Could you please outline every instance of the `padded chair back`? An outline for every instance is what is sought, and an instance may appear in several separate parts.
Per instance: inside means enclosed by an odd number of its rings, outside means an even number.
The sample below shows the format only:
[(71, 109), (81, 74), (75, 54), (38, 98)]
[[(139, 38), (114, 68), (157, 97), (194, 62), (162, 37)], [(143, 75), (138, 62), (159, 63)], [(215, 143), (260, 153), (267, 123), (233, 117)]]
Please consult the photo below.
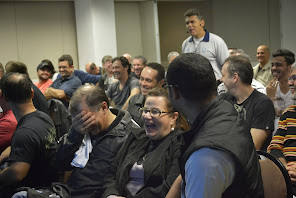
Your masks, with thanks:
[(293, 197), (292, 186), (290, 178), (287, 171), (281, 162), (275, 158), (270, 154), (262, 151), (257, 151), (257, 152), (259, 156), (259, 160), (261, 169), (261, 173), (263, 182), (264, 192), (265, 198), (291, 198)]

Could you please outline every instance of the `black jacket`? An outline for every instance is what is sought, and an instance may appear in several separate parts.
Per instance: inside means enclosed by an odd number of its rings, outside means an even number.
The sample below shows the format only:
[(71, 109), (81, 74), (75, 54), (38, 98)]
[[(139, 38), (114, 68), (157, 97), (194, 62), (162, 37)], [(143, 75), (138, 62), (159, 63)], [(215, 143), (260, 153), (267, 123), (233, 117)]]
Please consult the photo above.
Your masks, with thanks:
[[(96, 190), (96, 194), (102, 194), (104, 191), (103, 187), (104, 183), (104, 177), (110, 172), (110, 168), (115, 159), (117, 154), (123, 143), (126, 139), (128, 134), (135, 125), (131, 121), (131, 117), (129, 113), (125, 111), (115, 109), (111, 109), (111, 112), (118, 116), (116, 118), (106, 131), (102, 131), (98, 136), (92, 139), (93, 149), (89, 156), (89, 160), (84, 168), (74, 168), (72, 173), (67, 182), (71, 188), (71, 193), (72, 197), (81, 197), (86, 198), (91, 196)], [(57, 159), (58, 167), (62, 170), (71, 170), (72, 168), (70, 164), (74, 157), (75, 152), (78, 150), (82, 142), (84, 135), (78, 133), (72, 128), (68, 135), (66, 134), (61, 141), (57, 154)]]
[(208, 147), (214, 149), (222, 150), (232, 156), (236, 164), (236, 171), (233, 183), (227, 188), (222, 197), (224, 198), (228, 197), (255, 198), (263, 197), (263, 187), (259, 162), (249, 129), (248, 128), (243, 120), (237, 113), (233, 106), (224, 100), (219, 95), (208, 104), (199, 115), (194, 122), (189, 132), (184, 133), (183, 137), (186, 143), (184, 147), (182, 146), (181, 152), (184, 153), (180, 159), (180, 165), (183, 181), (185, 181), (185, 163), (193, 152), (203, 147)]
[(144, 121), (143, 123), (142, 117), (139, 112), (139, 109), (143, 107), (145, 102), (145, 96), (140, 93), (130, 98), (128, 107), (127, 111), (131, 114), (133, 120), (141, 127), (145, 126), (144, 125)]
[[(134, 197), (145, 198), (156, 198), (165, 197), (171, 186), (176, 178), (180, 173), (178, 162), (178, 158), (180, 155), (180, 144), (176, 136), (177, 131), (173, 131), (151, 152), (143, 163), (144, 171), (144, 185), (137, 193)], [(117, 157), (116, 163), (113, 166), (111, 174), (106, 177), (105, 184), (107, 188), (102, 197), (105, 198), (110, 195), (118, 195), (126, 197), (132, 197), (126, 187), (129, 180), (130, 171), (135, 162), (137, 162), (141, 156), (146, 153), (151, 141), (146, 135), (143, 129), (134, 130), (129, 135), (126, 141), (122, 147)]]

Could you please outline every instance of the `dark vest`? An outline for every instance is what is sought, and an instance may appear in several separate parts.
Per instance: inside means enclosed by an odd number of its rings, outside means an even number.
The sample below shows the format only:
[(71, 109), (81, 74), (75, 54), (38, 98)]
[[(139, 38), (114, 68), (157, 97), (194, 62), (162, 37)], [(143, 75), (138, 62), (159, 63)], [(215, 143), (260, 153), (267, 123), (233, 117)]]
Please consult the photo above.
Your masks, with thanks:
[(191, 130), (183, 134), (185, 143), (182, 147), (182, 156), (179, 160), (183, 181), (185, 185), (185, 163), (193, 152), (203, 147), (209, 147), (209, 148), (221, 150), (229, 154), (234, 160), (236, 164), (236, 169), (234, 181), (226, 190), (223, 194), (222, 198), (231, 197), (236, 197), (245, 198), (249, 197), (255, 198), (264, 197), (260, 167), (257, 155), (250, 132), (247, 127), (243, 119), (238, 116), (238, 114), (232, 105), (225, 101), (219, 96), (218, 96), (210, 102), (201, 112), (192, 125)]

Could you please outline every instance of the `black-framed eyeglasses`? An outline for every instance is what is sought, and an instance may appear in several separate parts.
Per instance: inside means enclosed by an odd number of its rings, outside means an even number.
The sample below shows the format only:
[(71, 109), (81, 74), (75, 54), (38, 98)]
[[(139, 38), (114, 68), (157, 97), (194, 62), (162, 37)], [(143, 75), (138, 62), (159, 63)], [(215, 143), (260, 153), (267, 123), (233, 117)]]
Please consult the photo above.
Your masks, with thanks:
[(289, 77), (288, 80), (290, 81), (291, 80), (295, 81), (296, 79), (296, 75), (293, 75)]
[(142, 116), (148, 113), (149, 111), (149, 115), (150, 113), (151, 117), (155, 117), (156, 118), (160, 116), (161, 114), (166, 113), (171, 113), (173, 112), (168, 112), (159, 110), (155, 108), (149, 109), (148, 109), (144, 107), (142, 108), (140, 108), (139, 111), (140, 115), (142, 115)]

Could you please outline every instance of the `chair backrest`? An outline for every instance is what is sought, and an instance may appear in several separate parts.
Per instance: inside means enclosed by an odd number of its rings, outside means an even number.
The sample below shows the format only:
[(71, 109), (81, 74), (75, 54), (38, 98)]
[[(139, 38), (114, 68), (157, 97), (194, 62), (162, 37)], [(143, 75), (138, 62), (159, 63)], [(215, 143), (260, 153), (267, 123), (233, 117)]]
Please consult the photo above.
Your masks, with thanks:
[(260, 159), (259, 160), (261, 169), (261, 173), (263, 182), (264, 192), (265, 198), (291, 198), (293, 197), (292, 186), (290, 178), (288, 173), (286, 169), (281, 162), (274, 157), (270, 154), (263, 151), (257, 151), (258, 154)]

